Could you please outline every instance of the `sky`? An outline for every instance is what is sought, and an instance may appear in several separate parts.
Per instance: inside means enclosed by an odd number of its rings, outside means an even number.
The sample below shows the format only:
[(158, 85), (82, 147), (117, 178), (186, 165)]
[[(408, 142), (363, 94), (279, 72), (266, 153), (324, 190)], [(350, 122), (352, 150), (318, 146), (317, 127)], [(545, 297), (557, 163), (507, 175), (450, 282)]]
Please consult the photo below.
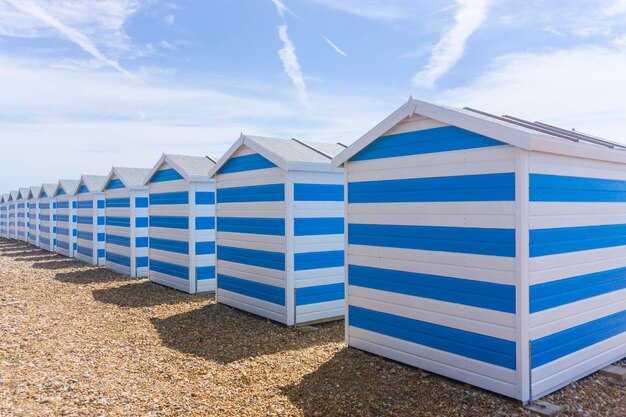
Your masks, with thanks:
[(369, 130), (410, 97), (459, 107), (470, 106), (498, 114), (511, 114), (626, 142), (626, 0), (115, 0), (0, 0), (0, 192), (87, 174), (108, 174), (112, 165), (151, 168), (163, 152), (220, 157), (240, 133), (350, 143)]

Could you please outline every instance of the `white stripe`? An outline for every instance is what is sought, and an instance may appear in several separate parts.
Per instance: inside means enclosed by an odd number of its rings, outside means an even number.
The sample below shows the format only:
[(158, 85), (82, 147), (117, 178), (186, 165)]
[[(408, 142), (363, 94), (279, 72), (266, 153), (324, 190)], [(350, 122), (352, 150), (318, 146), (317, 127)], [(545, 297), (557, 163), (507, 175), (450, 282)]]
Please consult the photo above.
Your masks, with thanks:
[(408, 119), (397, 124), (391, 129), (389, 131), (385, 132), (384, 136), (418, 131), (431, 129), (448, 126), (449, 125), (423, 116), (415, 114)]
[(273, 168), (269, 168), (257, 170), (221, 174), (217, 175), (217, 189), (225, 188), (251, 186), (259, 185), (278, 184), (285, 182), (285, 173), (281, 168), (275, 167)]
[(154, 282), (173, 288), (189, 293), (190, 289), (190, 285), (188, 280), (183, 279), (176, 277), (164, 274), (154, 271), (149, 271), (148, 277), (150, 281)]
[(594, 226), (601, 225), (626, 224), (626, 203), (575, 203), (553, 202), (530, 202), (530, 216), (529, 221), (530, 229), (545, 229), (567, 227)]
[(286, 203), (283, 201), (278, 201), (276, 202), (253, 202), (231, 203), (219, 203), (216, 207), (216, 217), (232, 217), (255, 218), (286, 218)]
[(344, 217), (344, 205), (343, 201), (294, 201), (293, 205), (294, 209), (294, 217), (299, 218), (322, 217)]
[(537, 257), (530, 258), (529, 266), (530, 274), (530, 284), (533, 285), (571, 277), (577, 276), (624, 267), (626, 266), (626, 246), (618, 246), (616, 247), (604, 248)]
[(530, 336), (531, 340), (536, 340), (568, 329), (583, 324), (626, 310), (626, 289), (622, 289), (560, 306), (534, 313), (530, 315)]
[(349, 248), (349, 265), (355, 265), (435, 275), (480, 281), (499, 284), (515, 285), (514, 258), (480, 255), (406, 249), (355, 245), (351, 244)]
[(514, 172), (514, 148), (510, 145), (493, 147), (422, 154), (361, 161), (351, 161), (348, 176), (349, 182), (376, 181), (400, 179), (427, 178), (453, 176), (500, 173)]
[(149, 215), (154, 216), (189, 216), (189, 204), (181, 204), (171, 205), (149, 205)]
[(363, 224), (429, 226), (466, 227), (485, 228), (499, 228), (510, 229), (515, 228), (514, 202), (482, 202), (478, 203), (464, 202), (452, 202), (448, 203), (368, 203), (350, 204), (348, 208), (350, 223)]
[(282, 306), (262, 300), (218, 288), (216, 292), (217, 294), (217, 302), (231, 306), (264, 317), (274, 320), (281, 323), (286, 324), (286, 307)]
[(297, 323), (305, 323), (318, 320), (331, 319), (329, 318), (343, 319), (345, 307), (344, 306), (344, 299), (331, 301), (309, 304), (296, 307), (296, 317)]
[(285, 271), (281, 271), (249, 265), (243, 264), (220, 260), (217, 260), (217, 274), (230, 276), (234, 278), (239, 278), (282, 288), (285, 288), (286, 275)]
[(556, 390), (591, 373), (625, 357), (626, 355), (626, 332), (600, 342), (548, 363), (532, 370), (533, 392), (533, 397), (538, 398)]
[(294, 271), (294, 284), (295, 288), (301, 288), (322, 285), (334, 284), (337, 283), (344, 282), (344, 267), (333, 267), (329, 268), (321, 268), (312, 270)]
[(361, 287), (349, 285), (349, 301), (350, 305), (430, 323), (515, 342), (515, 314), (497, 311), (455, 303)]
[[(181, 241), (188, 241), (189, 235), (189, 230), (187, 229), (161, 228), (159, 227), (149, 227), (149, 237), (154, 238), (167, 239)], [(107, 229), (111, 229), (110, 225)]]
[(344, 250), (344, 243), (343, 234), (338, 234), (336, 235), (324, 235), (302, 236), (296, 236), (293, 238), (294, 242), (294, 253), (299, 253), (316, 252), (327, 251)]
[(231, 158), (236, 157), (243, 156), (259, 154), (257, 152), (246, 146), (242, 146), (234, 152), (231, 157)]
[(530, 172), (553, 175), (607, 179), (626, 180), (626, 173), (624, 170), (624, 165), (619, 163), (604, 162), (588, 159), (570, 157), (561, 155), (538, 152), (530, 152)]
[(349, 328), (350, 335), (348, 345), (432, 372), (515, 398), (516, 394), (515, 379), (515, 371), (506, 368), (417, 344), (353, 327)]
[(220, 246), (228, 246), (232, 247), (250, 249), (282, 253), (286, 252), (286, 236), (274, 236), (253, 234), (249, 234), (226, 232), (218, 232), (216, 244)]
[(156, 260), (170, 263), (183, 266), (188, 267), (190, 263), (189, 256), (188, 254), (184, 254), (172, 252), (164, 251), (152, 248), (149, 248), (149, 256), (151, 260)]

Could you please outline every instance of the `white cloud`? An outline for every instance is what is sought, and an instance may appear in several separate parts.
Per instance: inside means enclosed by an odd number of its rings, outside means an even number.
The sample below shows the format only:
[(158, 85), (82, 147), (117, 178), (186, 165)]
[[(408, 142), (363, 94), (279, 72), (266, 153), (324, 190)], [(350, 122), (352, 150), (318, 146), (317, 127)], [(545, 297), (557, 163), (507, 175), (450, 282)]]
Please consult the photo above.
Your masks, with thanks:
[(448, 90), (436, 95), (436, 101), (453, 105), (474, 107), (498, 114), (506, 113), (528, 119), (549, 122), (565, 128), (571, 128), (626, 142), (626, 105), (620, 92), (626, 91), (626, 79), (623, 75), (623, 70), (626, 66), (626, 50), (603, 47), (580, 47), (571, 49), (537, 53), (512, 54), (500, 58), (479, 77), (467, 86)]
[(170, 25), (174, 23), (175, 19), (175, 16), (172, 14), (168, 14), (163, 18), (166, 23)]
[(415, 12), (420, 8), (419, 2), (412, 0), (396, 0), (392, 2), (385, 0), (309, 0), (314, 2), (336, 10), (342, 11), (359, 17), (369, 19), (390, 21), (411, 19), (415, 16)]
[(626, 0), (613, 0), (611, 3), (606, 6), (602, 8), (602, 12), (606, 14), (608, 16), (614, 16), (626, 13)]
[[(4, 4), (5, 7), (7, 2), (24, 15), (21, 20), (21, 28), (27, 30), (27, 33), (35, 35), (40, 25), (28, 21), (28, 16), (37, 22), (55, 30), (72, 42), (91, 55), (97, 60), (115, 69), (132, 79), (132, 74), (122, 68), (118, 62), (104, 55), (92, 40), (84, 33), (68, 25), (61, 19), (56, 17), (45, 7), (40, 3), (29, 0), (7, 0)], [(113, 7), (114, 12), (104, 16), (100, 23), (105, 27), (119, 29), (123, 23), (121, 16), (126, 16), (120, 9), (127, 10), (126, 8)], [(85, 23), (92, 20), (93, 16), (91, 11), (86, 14), (84, 9), (70, 7), (59, 14), (70, 21), (74, 21), (81, 20)], [(119, 2), (105, 2), (111, 6), (120, 5)], [(53, 7), (52, 10), (60, 10)], [(82, 3), (78, 2), (74, 5)]]
[(277, 10), (277, 11), (281, 18), (284, 18), (285, 12), (290, 10), (283, 4), (282, 0), (271, 0), (272, 2), (275, 6)]
[(302, 102), (310, 111), (311, 107), (308, 97), (307, 89), (299, 62), (296, 54), (295, 47), (291, 40), (289, 39), (287, 31), (288, 30), (287, 25), (283, 24), (278, 27), (279, 37), (283, 43), (284, 47), (279, 50), (278, 54), (283, 64), (284, 70), (291, 80)]
[(434, 47), (429, 61), (425, 69), (419, 72), (414, 76), (413, 81), (414, 85), (421, 87), (432, 88), (438, 79), (457, 63), (464, 53), (465, 45), (468, 39), (486, 19), (490, 0), (456, 0), (458, 8), (455, 17), (455, 25), (448, 31), (444, 35), (438, 43)]

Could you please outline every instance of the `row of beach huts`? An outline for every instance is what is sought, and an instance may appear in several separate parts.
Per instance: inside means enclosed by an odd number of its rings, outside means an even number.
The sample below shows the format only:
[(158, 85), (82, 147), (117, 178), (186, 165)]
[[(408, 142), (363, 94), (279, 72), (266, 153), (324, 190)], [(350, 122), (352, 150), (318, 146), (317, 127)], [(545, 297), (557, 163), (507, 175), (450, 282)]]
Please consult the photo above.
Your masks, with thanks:
[(163, 155), (151, 169), (113, 167), (108, 175), (93, 175), (15, 190), (0, 197), (0, 237), (25, 241), (43, 249), (191, 293), (215, 291), (217, 301), (291, 326), (345, 317), (346, 344), (526, 402), (537, 399), (626, 356), (626, 145), (574, 131), (512, 117), (431, 104), (411, 99), (350, 146), (293, 139), (279, 139), (242, 135), (218, 161), (199, 156)]

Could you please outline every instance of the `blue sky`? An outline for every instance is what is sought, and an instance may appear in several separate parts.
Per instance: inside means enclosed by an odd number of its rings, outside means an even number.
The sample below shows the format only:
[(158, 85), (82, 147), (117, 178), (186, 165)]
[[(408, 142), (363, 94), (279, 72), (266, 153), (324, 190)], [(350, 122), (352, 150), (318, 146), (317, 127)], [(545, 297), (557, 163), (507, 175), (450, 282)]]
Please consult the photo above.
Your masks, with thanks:
[(511, 114), (626, 141), (626, 0), (526, 0), (459, 0), (453, 1), (379, 0), (0, 0), (0, 142), (4, 157), (0, 167), (0, 191), (57, 180), (61, 177), (78, 178), (80, 174), (107, 174), (112, 165), (150, 167), (163, 152), (218, 156), (242, 133), (351, 143), (411, 96), (425, 100), (459, 106), (472, 106), (500, 114)]

